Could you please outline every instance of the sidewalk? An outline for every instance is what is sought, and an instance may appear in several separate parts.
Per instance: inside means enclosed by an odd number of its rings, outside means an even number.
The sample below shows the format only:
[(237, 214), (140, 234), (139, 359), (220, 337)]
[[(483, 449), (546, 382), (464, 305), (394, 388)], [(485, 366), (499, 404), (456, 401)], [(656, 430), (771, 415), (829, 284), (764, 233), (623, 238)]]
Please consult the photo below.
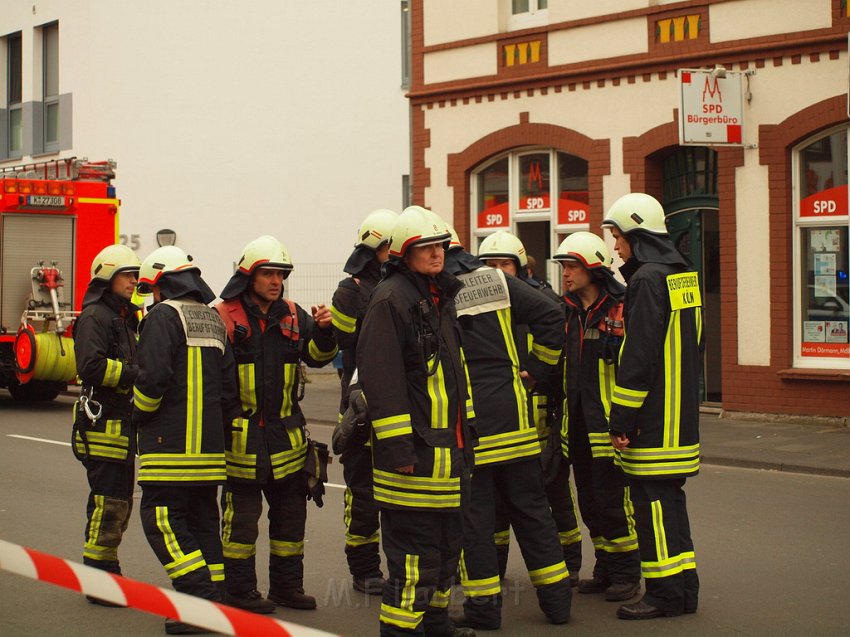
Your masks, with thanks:
[[(702, 414), (700, 431), (703, 463), (845, 477), (850, 478), (850, 427), (825, 426), (816, 422), (800, 424), (720, 417), (715, 414)], [(302, 407), (309, 423), (334, 425), (337, 417), (340, 387), (336, 374), (311, 371)]]

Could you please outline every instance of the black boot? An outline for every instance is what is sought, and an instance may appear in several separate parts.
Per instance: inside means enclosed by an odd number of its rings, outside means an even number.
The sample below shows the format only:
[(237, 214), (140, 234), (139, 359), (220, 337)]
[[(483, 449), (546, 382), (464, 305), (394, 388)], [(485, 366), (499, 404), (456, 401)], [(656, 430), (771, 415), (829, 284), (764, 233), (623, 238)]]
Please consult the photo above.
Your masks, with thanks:
[(380, 572), (377, 577), (365, 577), (361, 578), (357, 577), (353, 577), (353, 588), (358, 591), (369, 595), (378, 596), (383, 594), (383, 589), (385, 581)]
[(636, 596), (640, 591), (640, 580), (622, 580), (614, 579), (611, 583), (605, 590), (605, 601), (626, 601)]
[(225, 604), (247, 611), (259, 614), (270, 614), (275, 612), (276, 606), (274, 602), (266, 599), (255, 589), (246, 592), (236, 593), (226, 593), (224, 600)]
[(316, 609), (317, 605), (315, 598), (305, 594), (303, 588), (293, 589), (274, 590), (269, 592), (268, 599), (276, 604), (294, 609), (309, 610)]

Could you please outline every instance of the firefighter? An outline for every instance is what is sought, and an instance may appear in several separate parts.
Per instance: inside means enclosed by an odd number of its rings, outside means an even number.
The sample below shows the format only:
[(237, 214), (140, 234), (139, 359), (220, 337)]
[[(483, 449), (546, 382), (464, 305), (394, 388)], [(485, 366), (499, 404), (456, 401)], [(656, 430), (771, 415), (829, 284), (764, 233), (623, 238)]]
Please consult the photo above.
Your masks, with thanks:
[[(135, 380), (133, 422), (138, 428), (140, 467), (138, 481), (142, 488), (141, 511), (142, 524), (148, 541), (178, 591), (214, 601), (221, 601), (224, 578), (223, 558), (219, 530), (218, 487), (225, 481), (224, 422), (230, 416), (225, 408), (236, 401), (233, 357), (226, 338), (225, 326), (216, 312), (207, 305), (216, 296), (202, 279), (198, 268), (179, 247), (166, 245), (152, 252), (140, 266), (139, 291), (153, 294), (155, 303), (141, 323), (138, 351), (139, 374)], [(202, 630), (168, 618), (164, 627), (168, 634), (194, 634)]]
[[(497, 552), (493, 539), (495, 523), (495, 500), (500, 501), (508, 521), (513, 525), (541, 608), (552, 623), (565, 624), (570, 618), (571, 595), (569, 576), (545, 493), (537, 432), (529, 417), (526, 384), (533, 388), (536, 379), (545, 379), (557, 364), (562, 344), (563, 312), (559, 305), (503, 271), (470, 261), (462, 249), (450, 251), (447, 269), (466, 283), (460, 296), (464, 346), (471, 383), (478, 441), (474, 449), (475, 467), (471, 481), (470, 497), (464, 507), (463, 550), (461, 561), (461, 582), (465, 593), (464, 612), (454, 623), (492, 631), (500, 627), (502, 598)], [(528, 345), (527, 331), (534, 335), (532, 353), (522, 365), (520, 351)]]
[[(538, 379), (538, 383), (529, 392), (529, 415), (536, 428), (541, 448), (541, 461), (543, 465), (547, 496), (562, 548), (564, 559), (570, 573), (571, 587), (579, 584), (579, 572), (582, 564), (581, 537), (572, 489), (569, 480), (569, 463), (562, 456), (558, 429), (551, 426), (556, 419), (558, 404), (556, 397), (560, 395), (558, 371), (554, 368), (546, 378)], [(557, 303), (563, 309), (563, 301), (547, 283), (532, 277), (529, 270), (526, 251), (520, 239), (507, 231), (498, 231), (484, 239), (479, 249), (479, 256), (487, 265), (501, 269), (508, 274), (515, 276)], [(510, 523), (497, 497), (495, 532), (494, 536), (499, 560), (500, 576), (504, 577), (508, 560), (510, 540)], [(519, 328), (524, 331), (529, 343), (527, 348), (522, 348), (520, 352), (521, 363), (525, 362), (533, 348), (532, 335), (526, 328)]]
[[(356, 347), (358, 335), (370, 296), (381, 277), (381, 266), (388, 259), (390, 233), (398, 215), (390, 210), (380, 209), (368, 215), (359, 227), (355, 247), (344, 268), (349, 277), (340, 282), (333, 296), (331, 308), (332, 325), (343, 356), (342, 389), (340, 417), (348, 407), (349, 388), (356, 368)], [(384, 581), (380, 566), (379, 543), (379, 513), (373, 497), (371, 449), (368, 438), (368, 427), (362, 425), (353, 431), (364, 433), (350, 437), (344, 450), (340, 450), (346, 488), (344, 497), (345, 551), (354, 589), (372, 595), (382, 595)]]
[[(135, 473), (136, 437), (131, 421), (132, 407), (132, 386), (137, 374), (136, 355), (137, 307), (131, 303), (141, 262), (131, 249), (122, 245), (112, 245), (103, 249), (92, 261), (91, 279), (82, 302), (83, 310), (74, 326), (74, 344), (78, 373), (82, 383), (81, 398), (76, 404), (74, 430), (74, 451), (85, 467), (90, 488), (88, 499), (83, 564), (121, 575), (117, 551), (131, 515)], [(107, 606), (114, 604), (88, 596), (90, 602)]]
[(613, 262), (609, 249), (601, 238), (589, 232), (574, 232), (562, 242), (553, 258), (562, 264), (564, 298), (567, 308), (566, 342), (563, 360), (563, 405), (560, 432), (562, 446), (571, 461), (581, 516), (590, 533), (596, 557), (592, 578), (579, 582), (578, 593), (604, 593), (607, 601), (625, 601), (635, 596), (640, 590), (640, 561), (629, 493), (622, 469), (614, 463), (614, 451), (608, 435), (608, 423), (617, 357), (623, 337), (622, 321), (624, 286), (614, 278), (611, 268)]
[(385, 279), (374, 289), (361, 327), (356, 351), (359, 375), (372, 425), (373, 482), (375, 499), (380, 509), (382, 544), (387, 561), (388, 578), (384, 588), (379, 620), (381, 636), (426, 635), (430, 637), (474, 637), (473, 630), (454, 628), (448, 618), (450, 588), (457, 569), (462, 543), (461, 498), (472, 462), (472, 443), (468, 421), (472, 413), (453, 297), (462, 287), (457, 279), (443, 271), (445, 247), (450, 239), (444, 221), (432, 212), (415, 205), (404, 210), (393, 225)]
[[(287, 250), (276, 238), (266, 235), (249, 242), (243, 249), (236, 270), (220, 295), (223, 300), (216, 307), (226, 326), (227, 336), (232, 346), (237, 366), (239, 397), (234, 411), (241, 414), (226, 425), (227, 483), (222, 496), (222, 535), (228, 604), (257, 613), (274, 613), (275, 604), (305, 610), (316, 609), (316, 599), (304, 593), (303, 582), (304, 539), (308, 486), (305, 464), (309, 450), (304, 416), (299, 404), (304, 392), (304, 377), (300, 370), (302, 361), (312, 367), (321, 367), (332, 361), (337, 352), (330, 312), (323, 304), (312, 308), (312, 316), (294, 302), (283, 298), (284, 282), (294, 268)], [(258, 524), (264, 497), (268, 504), (270, 547), (269, 570), (270, 589), (267, 600), (258, 592), (255, 561)], [(321, 507), (320, 493), (315, 503)]]
[(619, 198), (608, 211), (602, 225), (610, 229), (615, 241), (615, 249), (625, 263), (619, 270), (627, 282), (624, 309), (625, 333), (613, 391), (609, 428), (616, 458), (626, 475), (632, 497), (646, 594), (638, 602), (621, 606), (616, 615), (623, 619), (648, 619), (697, 612), (699, 584), (684, 491), (685, 479), (698, 473), (699, 465), (699, 388), (703, 340), (701, 299), (697, 275), (675, 247), (668, 234), (662, 205), (648, 194), (632, 193)]

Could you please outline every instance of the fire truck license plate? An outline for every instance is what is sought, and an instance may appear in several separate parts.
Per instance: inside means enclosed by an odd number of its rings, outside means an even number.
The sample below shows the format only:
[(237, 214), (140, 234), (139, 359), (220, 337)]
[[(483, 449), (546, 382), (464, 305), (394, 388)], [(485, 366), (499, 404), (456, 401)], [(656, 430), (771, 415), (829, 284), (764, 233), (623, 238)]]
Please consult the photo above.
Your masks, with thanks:
[(64, 207), (64, 197), (60, 196), (38, 195), (27, 196), (27, 205), (31, 206), (48, 207)]

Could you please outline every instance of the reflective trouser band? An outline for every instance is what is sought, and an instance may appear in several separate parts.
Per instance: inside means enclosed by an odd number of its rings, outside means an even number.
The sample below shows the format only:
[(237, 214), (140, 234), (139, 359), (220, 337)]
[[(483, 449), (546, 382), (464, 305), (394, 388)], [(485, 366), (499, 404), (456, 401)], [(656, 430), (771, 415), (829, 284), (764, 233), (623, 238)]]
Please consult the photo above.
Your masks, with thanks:
[(331, 315), (331, 324), (338, 330), (347, 334), (353, 334), (356, 329), (356, 318), (348, 316), (333, 305), (330, 307)]
[(280, 557), (287, 557), (302, 556), (303, 554), (304, 545), (303, 541), (295, 542), (290, 542), (278, 540), (270, 540), (270, 554)]
[(214, 582), (221, 582), (225, 581), (225, 576), (224, 567), (223, 563), (218, 563), (214, 564), (210, 563), (207, 565), (210, 572), (211, 580)]
[(222, 542), (223, 553), (224, 557), (230, 559), (248, 559), (256, 554), (256, 544), (244, 544), (227, 541)]
[[(644, 578), (659, 578), (671, 576), (681, 573), (684, 568), (681, 554), (667, 559), (652, 562), (646, 561), (641, 561), (641, 570)], [(690, 562), (688, 568), (696, 568), (695, 560)]]
[(595, 551), (603, 551), (604, 549), (605, 539), (601, 536), (595, 536), (591, 538)]
[(470, 579), (465, 579), (462, 575), (461, 582), (465, 596), (470, 597), (474, 597), (498, 595), (501, 593), (501, 588), (500, 579), (498, 575), (488, 578), (474, 580)]
[(368, 537), (345, 533), (345, 543), (347, 546), (356, 547), (371, 544), (376, 544), (380, 542), (380, 533), (377, 532)]
[(206, 566), (206, 563), (200, 550), (196, 550), (191, 553), (165, 565), (166, 572), (171, 579), (175, 579)]
[(166, 548), (174, 560), (164, 566), (169, 578), (175, 579), (207, 565), (200, 550), (196, 550), (186, 556), (183, 551), (171, 527), (167, 507), (155, 507), (155, 514), (157, 527), (161, 534)]
[(636, 550), (639, 548), (637, 536), (634, 532), (629, 535), (609, 540), (603, 538), (602, 549), (607, 553), (622, 553)]
[(494, 532), (494, 543), (498, 546), (509, 545), (510, 541), (510, 529)]
[(89, 520), (88, 533), (84, 547), (83, 556), (90, 559), (102, 561), (117, 561), (117, 547), (111, 547), (105, 546), (99, 543), (104, 516), (105, 506), (105, 497), (102, 495), (93, 495), (94, 508)]
[(112, 359), (106, 359), (106, 367), (101, 385), (107, 387), (116, 387), (119, 383), (123, 368), (123, 364), (120, 360)]
[(569, 572), (564, 561), (560, 562), (550, 566), (539, 569), (529, 570), (529, 574), (532, 584), (536, 587), (552, 584), (563, 580), (569, 577)]
[(577, 527), (571, 530), (560, 532), (558, 533), (559, 537), (560, 544), (563, 546), (574, 544), (580, 542), (582, 538), (580, 529), (581, 528)]
[(429, 603), (430, 606), (435, 608), (444, 609), (448, 608), (451, 594), (451, 589), (442, 590), (436, 589)]
[(404, 629), (413, 631), (418, 627), (422, 620), (425, 611), (410, 611), (386, 604), (382, 602), (379, 619), (381, 623), (389, 624)]
[(409, 612), (413, 612), (416, 595), (416, 586), (420, 580), (419, 565), (419, 555), (413, 554), (405, 554), (405, 582), (402, 588), (399, 608)]

